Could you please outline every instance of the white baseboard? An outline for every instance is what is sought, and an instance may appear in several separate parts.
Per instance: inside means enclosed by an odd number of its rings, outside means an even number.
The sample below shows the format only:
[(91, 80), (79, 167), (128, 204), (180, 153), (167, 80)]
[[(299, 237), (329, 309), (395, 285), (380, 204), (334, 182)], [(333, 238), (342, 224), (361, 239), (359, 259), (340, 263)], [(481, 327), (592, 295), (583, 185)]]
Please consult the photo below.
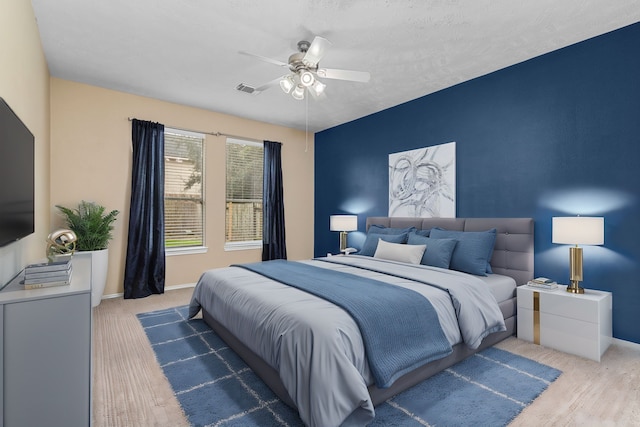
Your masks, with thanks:
[[(169, 291), (174, 290), (186, 288), (191, 288), (195, 287), (196, 283), (186, 283), (188, 284), (183, 284), (167, 286), (165, 287), (165, 291)], [(109, 299), (123, 297), (124, 293), (117, 293), (113, 294), (103, 295), (101, 299), (103, 300), (105, 299)]]
[(615, 338), (613, 338), (613, 344), (619, 345), (620, 346), (629, 348), (640, 351), (640, 344), (628, 341)]

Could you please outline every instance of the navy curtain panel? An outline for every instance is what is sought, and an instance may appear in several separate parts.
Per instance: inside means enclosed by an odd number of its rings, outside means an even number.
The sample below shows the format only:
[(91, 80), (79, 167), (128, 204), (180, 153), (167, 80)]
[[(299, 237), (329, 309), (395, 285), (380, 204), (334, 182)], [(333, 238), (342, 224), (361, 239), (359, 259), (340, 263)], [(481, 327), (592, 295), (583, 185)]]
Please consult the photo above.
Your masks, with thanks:
[(165, 277), (164, 212), (164, 125), (150, 122), (132, 119), (133, 162), (128, 238), (124, 282), (124, 299), (141, 298), (154, 294), (164, 293)]
[(278, 142), (264, 141), (264, 167), (263, 171), (264, 175), (263, 186), (263, 243), (262, 260), (265, 261), (277, 259), (287, 259), (286, 249), (284, 209), (281, 158), (281, 150), (282, 144)]

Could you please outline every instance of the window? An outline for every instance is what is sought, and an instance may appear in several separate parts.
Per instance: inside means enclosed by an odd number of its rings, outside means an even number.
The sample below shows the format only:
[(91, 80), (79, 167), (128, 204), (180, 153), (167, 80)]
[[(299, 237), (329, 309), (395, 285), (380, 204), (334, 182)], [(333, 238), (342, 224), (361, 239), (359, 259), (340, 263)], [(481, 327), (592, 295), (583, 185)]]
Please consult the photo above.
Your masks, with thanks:
[(225, 250), (254, 248), (262, 246), (262, 211), (263, 173), (263, 144), (257, 142), (227, 138), (226, 147), (226, 203), (225, 226)]
[(204, 246), (204, 216), (203, 165), (204, 135), (187, 131), (165, 128), (165, 187), (164, 194), (165, 216), (165, 245), (167, 250), (184, 249)]

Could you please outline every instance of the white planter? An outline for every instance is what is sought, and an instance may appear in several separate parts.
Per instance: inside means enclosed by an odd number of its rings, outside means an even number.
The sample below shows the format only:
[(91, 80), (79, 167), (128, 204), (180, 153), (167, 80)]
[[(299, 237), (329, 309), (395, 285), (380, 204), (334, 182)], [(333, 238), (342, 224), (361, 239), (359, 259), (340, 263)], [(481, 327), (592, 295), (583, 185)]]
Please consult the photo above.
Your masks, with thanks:
[(78, 272), (84, 276), (86, 271), (89, 275), (91, 283), (91, 295), (92, 307), (98, 306), (101, 301), (106, 283), (108, 268), (108, 249), (94, 251), (81, 251), (75, 252), (72, 259), (73, 267), (73, 272), (74, 278)]

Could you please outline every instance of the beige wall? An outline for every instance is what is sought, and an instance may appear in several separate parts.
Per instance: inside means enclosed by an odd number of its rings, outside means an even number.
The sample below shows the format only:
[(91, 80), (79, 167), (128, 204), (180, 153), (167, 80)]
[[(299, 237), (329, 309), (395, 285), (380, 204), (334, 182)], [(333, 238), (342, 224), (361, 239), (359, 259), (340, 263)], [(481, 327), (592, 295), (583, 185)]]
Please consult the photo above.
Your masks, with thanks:
[[(258, 140), (272, 140), (283, 142), (282, 154), (288, 259), (303, 259), (313, 256), (313, 135), (309, 135), (307, 147), (304, 132), (240, 118), (63, 80), (51, 78), (51, 189), (50, 210), (53, 226), (64, 224), (54, 206), (58, 204), (73, 207), (82, 199), (94, 201), (121, 212), (115, 224), (114, 240), (110, 243), (109, 270), (105, 295), (122, 293), (130, 196), (131, 154), (131, 123), (129, 117), (163, 123), (167, 126), (204, 132), (222, 132)], [(261, 250), (224, 251), (225, 179), (225, 138), (207, 135), (205, 150), (206, 243), (209, 251), (204, 254), (167, 256), (167, 286), (196, 282), (201, 273), (206, 269), (224, 266), (234, 263), (260, 261)]]
[(29, 0), (1, 0), (0, 5), (0, 94), (35, 136), (35, 233), (19, 241), (0, 248), (0, 285), (4, 284), (27, 264), (41, 260), (45, 257), (45, 241), (49, 231), (49, 213), (47, 208), (49, 202), (49, 73), (43, 53), (33, 11)]

